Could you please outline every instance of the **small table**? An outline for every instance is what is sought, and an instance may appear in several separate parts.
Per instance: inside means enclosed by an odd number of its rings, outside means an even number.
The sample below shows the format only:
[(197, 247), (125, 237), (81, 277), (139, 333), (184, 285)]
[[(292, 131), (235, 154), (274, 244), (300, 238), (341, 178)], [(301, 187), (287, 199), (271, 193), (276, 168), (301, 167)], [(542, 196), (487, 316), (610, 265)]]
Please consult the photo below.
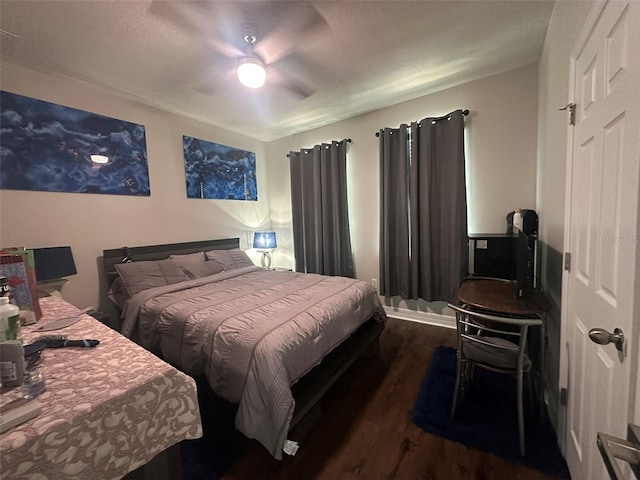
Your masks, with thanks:
[(550, 310), (551, 306), (547, 298), (541, 291), (534, 289), (528, 298), (516, 298), (516, 283), (511, 281), (495, 278), (468, 278), (460, 285), (457, 295), (460, 302), (480, 309), (507, 315), (522, 316), (542, 316)]
[[(84, 314), (78, 322), (66, 328), (44, 333), (67, 336), (71, 339), (97, 339), (101, 343), (93, 348), (44, 349), (41, 370), (46, 380), (46, 391), (36, 398), (41, 405), (41, 414), (0, 435), (0, 462), (3, 478), (100, 479), (118, 479), (150, 461), (157, 455), (183, 440), (202, 437), (202, 429), (195, 381), (89, 315)], [(44, 318), (35, 324), (21, 329), (25, 344), (31, 342), (42, 333), (35, 331), (36, 327), (52, 320), (77, 314), (79, 309), (59, 298), (53, 296), (39, 299)], [(21, 395), (19, 387), (0, 395), (0, 404), (4, 404)]]
[(552, 306), (544, 293), (537, 289), (532, 290), (530, 295), (525, 298), (516, 298), (516, 282), (495, 278), (472, 278), (465, 279), (460, 286), (457, 293), (458, 300), (463, 304), (475, 309), (506, 316), (525, 317), (539, 317), (542, 321), (538, 346), (539, 356), (539, 385), (540, 415), (544, 414), (544, 379), (546, 334), (545, 323), (546, 314)]

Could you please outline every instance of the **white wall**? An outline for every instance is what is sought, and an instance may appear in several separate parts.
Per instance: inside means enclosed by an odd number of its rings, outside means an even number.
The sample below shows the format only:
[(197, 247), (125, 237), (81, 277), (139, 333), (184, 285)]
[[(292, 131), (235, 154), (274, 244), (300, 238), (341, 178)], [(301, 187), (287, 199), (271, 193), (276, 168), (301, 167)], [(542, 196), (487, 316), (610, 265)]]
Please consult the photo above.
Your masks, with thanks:
[(562, 257), (564, 234), (566, 155), (568, 128), (568, 113), (558, 110), (569, 102), (569, 57), (579, 32), (593, 4), (589, 1), (557, 1), (554, 7), (539, 64), (539, 103), (537, 171), (538, 183), (536, 203), (540, 221), (539, 230), (541, 261), (541, 284), (552, 304), (552, 308), (547, 318), (548, 353), (547, 358), (547, 392), (550, 415), (554, 422), (562, 422), (558, 411), (559, 399), (560, 325), (561, 317)]
[(469, 233), (504, 233), (506, 229), (506, 214), (515, 208), (535, 208), (536, 176), (537, 82), (537, 65), (529, 65), (376, 111), (310, 131), (271, 142), (267, 145), (270, 199), (273, 227), (279, 230), (279, 247), (274, 256), (274, 264), (291, 266), (293, 259), (291, 240), (291, 209), (288, 152), (331, 140), (352, 139), (348, 152), (349, 200), (352, 240), (357, 277), (367, 281), (378, 276), (379, 214), (379, 165), (378, 140), (374, 133), (385, 127), (393, 127), (429, 116), (440, 116), (458, 108), (470, 110), (470, 115), (465, 118), (469, 218)]
[[(64, 298), (79, 307), (100, 305), (98, 261), (103, 249), (239, 236), (243, 247), (248, 249), (252, 231), (259, 227), (270, 227), (268, 170), (265, 161), (265, 146), (263, 142), (175, 115), (114, 95), (103, 89), (64, 77), (51, 75), (3, 62), (1, 68), (0, 86), (3, 90), (144, 125), (146, 130), (147, 150), (151, 193), (149, 197), (0, 190), (0, 246), (15, 246), (38, 247), (71, 245), (78, 272), (63, 289)], [(258, 188), (258, 202), (223, 200), (187, 199), (186, 194), (182, 138), (183, 134), (251, 151), (256, 153)]]

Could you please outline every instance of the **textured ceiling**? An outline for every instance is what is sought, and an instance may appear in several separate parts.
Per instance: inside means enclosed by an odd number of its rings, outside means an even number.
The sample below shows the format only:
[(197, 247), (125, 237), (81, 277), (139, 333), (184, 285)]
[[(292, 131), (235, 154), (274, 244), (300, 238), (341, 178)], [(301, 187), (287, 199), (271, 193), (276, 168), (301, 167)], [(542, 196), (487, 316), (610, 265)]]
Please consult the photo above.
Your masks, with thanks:
[[(118, 91), (127, 97), (265, 141), (276, 139), (424, 95), (444, 88), (534, 62), (539, 58), (553, 2), (541, 1), (306, 1), (218, 2), (150, 0), (109, 1), (50, 1), (0, 0), (1, 56), (10, 62), (76, 78)], [(254, 91), (240, 85), (234, 73), (236, 57), (242, 54), (244, 23), (256, 25), (258, 36), (255, 51), (267, 65), (267, 84)]]

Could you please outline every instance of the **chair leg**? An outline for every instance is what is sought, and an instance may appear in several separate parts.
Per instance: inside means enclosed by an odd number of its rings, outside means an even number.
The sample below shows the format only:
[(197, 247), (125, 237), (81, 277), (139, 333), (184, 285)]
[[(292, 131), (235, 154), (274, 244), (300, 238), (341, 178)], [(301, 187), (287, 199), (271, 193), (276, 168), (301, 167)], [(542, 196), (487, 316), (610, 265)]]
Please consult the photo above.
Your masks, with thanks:
[(517, 406), (518, 420), (519, 436), (520, 452), (523, 457), (525, 456), (525, 437), (524, 426), (523, 403), (523, 374), (521, 371), (517, 376)]
[(534, 416), (539, 417), (539, 415), (537, 415), (539, 406), (538, 401), (535, 394), (535, 388), (532, 377), (531, 372), (526, 372), (524, 379), (525, 401), (526, 399), (525, 407), (524, 411), (529, 413), (528, 417), (533, 418)]
[(450, 417), (452, 419), (454, 418), (457, 405), (459, 390), (461, 381), (461, 377), (464, 375), (462, 361), (459, 355), (457, 359), (456, 372), (456, 381), (454, 390), (454, 394), (451, 408)]

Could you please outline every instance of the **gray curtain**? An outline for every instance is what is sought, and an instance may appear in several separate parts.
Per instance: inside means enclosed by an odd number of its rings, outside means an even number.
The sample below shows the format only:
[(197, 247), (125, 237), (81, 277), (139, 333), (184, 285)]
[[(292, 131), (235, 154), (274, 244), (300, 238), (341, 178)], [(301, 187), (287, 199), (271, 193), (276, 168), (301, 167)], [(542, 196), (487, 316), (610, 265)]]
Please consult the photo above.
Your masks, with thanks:
[(299, 152), (289, 152), (290, 162), (294, 249), (296, 264), (296, 271), (302, 272), (355, 277), (350, 235), (347, 199), (347, 180), (346, 157), (347, 141), (335, 141), (330, 144), (317, 145), (310, 149), (304, 149)]
[(403, 124), (399, 129), (385, 129), (380, 132), (379, 140), (381, 173), (380, 178), (380, 246), (379, 259), (380, 263), (379, 284), (380, 294), (384, 296), (395, 296), (399, 295), (404, 298), (410, 298), (410, 280), (409, 219), (408, 215), (409, 207), (409, 155), (408, 126)]
[(380, 132), (381, 193), (380, 286), (382, 295), (430, 301), (454, 301), (460, 282), (467, 272), (467, 220), (464, 143), (464, 123), (462, 111), (458, 110), (443, 118), (427, 118), (396, 130), (386, 129)]

